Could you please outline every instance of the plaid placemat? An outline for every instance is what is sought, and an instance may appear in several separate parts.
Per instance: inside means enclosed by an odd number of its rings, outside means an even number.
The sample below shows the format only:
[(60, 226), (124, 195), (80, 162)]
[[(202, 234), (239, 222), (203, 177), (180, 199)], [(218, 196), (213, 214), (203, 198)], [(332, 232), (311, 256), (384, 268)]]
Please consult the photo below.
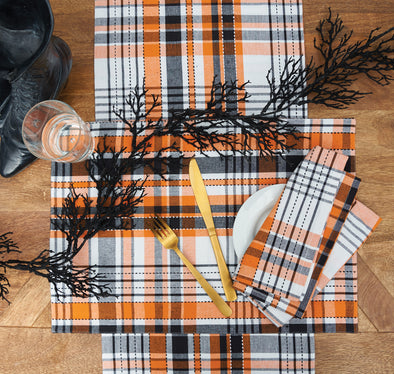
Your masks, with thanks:
[[(162, 102), (161, 112), (152, 112), (167, 119), (168, 109), (203, 108), (209, 99), (211, 83), (214, 77), (223, 82), (237, 81), (241, 84), (250, 80), (247, 90), (252, 96), (246, 106), (238, 109), (247, 112), (259, 113), (269, 98), (269, 88), (266, 75), (273, 68), (273, 77), (277, 80), (284, 71), (286, 62), (291, 58), (297, 60), (304, 55), (302, 0), (283, 0), (261, 1), (237, 0), (95, 0), (95, 99), (96, 121), (116, 119), (112, 108), (123, 109), (127, 117), (131, 115), (130, 107), (126, 105), (126, 98), (135, 86), (146, 86), (150, 94), (158, 95)], [(307, 117), (306, 106), (291, 108), (283, 114), (288, 117)]]
[[(106, 276), (116, 297), (97, 300), (92, 297), (87, 300), (67, 296), (60, 300), (52, 297), (52, 330), (57, 332), (132, 333), (158, 332), (171, 333), (223, 333), (300, 332), (355, 332), (357, 324), (357, 301), (356, 262), (354, 257), (346, 264), (311, 303), (302, 319), (294, 319), (288, 324), (279, 329), (266, 318), (242, 295), (230, 305), (234, 312), (231, 318), (225, 319), (217, 310), (206, 294), (172, 251), (164, 250), (144, 224), (144, 218), (155, 212), (165, 218), (180, 237), (180, 248), (202, 274), (220, 294), (224, 295), (215, 259), (206, 230), (191, 189), (186, 166), (176, 172), (172, 171), (167, 182), (156, 176), (151, 176), (146, 185), (147, 195), (134, 218), (135, 229), (127, 231), (115, 229), (103, 232), (91, 239), (78, 258), (80, 265), (98, 265), (99, 273)], [(355, 122), (351, 120), (299, 120), (291, 120), (303, 136), (290, 153), (267, 161), (257, 155), (248, 161), (241, 155), (222, 160), (216, 153), (208, 152), (208, 157), (195, 154), (211, 199), (215, 223), (226, 261), (231, 273), (239, 262), (233, 249), (232, 238), (232, 227), (237, 212), (244, 201), (252, 194), (264, 186), (285, 182), (299, 163), (312, 148), (318, 145), (335, 150), (350, 157), (345, 169), (354, 173)], [(55, 215), (62, 204), (71, 183), (81, 192), (85, 192), (94, 198), (95, 190), (92, 182), (88, 178), (83, 164), (64, 164), (54, 163), (52, 171), (52, 219), (56, 219)], [(108, 142), (117, 148), (130, 147), (130, 138), (122, 123), (92, 123), (93, 134), (101, 140), (103, 135), (108, 135)], [(65, 241), (60, 232), (51, 230), (51, 249), (56, 252), (65, 247)], [(158, 139), (158, 144), (153, 144), (153, 148), (160, 146), (162, 139)], [(190, 151), (186, 145), (181, 143), (181, 147)], [(142, 175), (134, 175), (129, 178), (138, 178)]]
[(227, 372), (243, 374), (262, 373), (280, 374), (285, 373), (315, 373), (314, 335), (305, 334), (243, 334), (238, 335), (198, 334), (153, 334), (122, 334), (102, 335), (102, 341), (103, 373), (137, 373), (141, 374), (156, 373), (220, 373)]

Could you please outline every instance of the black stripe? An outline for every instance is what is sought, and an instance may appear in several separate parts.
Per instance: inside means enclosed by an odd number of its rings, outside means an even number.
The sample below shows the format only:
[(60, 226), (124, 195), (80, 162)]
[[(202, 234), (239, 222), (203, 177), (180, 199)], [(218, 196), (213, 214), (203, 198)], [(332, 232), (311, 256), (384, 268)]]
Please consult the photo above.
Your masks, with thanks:
[[(150, 346), (150, 335), (148, 335), (140, 334), (141, 352), (141, 368), (144, 373), (145, 365), (144, 343), (144, 336), (146, 336), (148, 340), (148, 346)], [(150, 360), (150, 348), (149, 350), (149, 362)]]
[(117, 361), (115, 357), (115, 353), (117, 352), (116, 347), (116, 336), (114, 335), (112, 335), (112, 348), (111, 352), (113, 352), (114, 353), (112, 357), (112, 368), (115, 369), (116, 367), (116, 361)]
[(183, 109), (185, 105), (184, 101), (185, 97), (183, 94), (184, 86), (182, 64), (182, 53), (173, 53), (172, 49), (175, 48), (181, 49), (183, 47), (178, 43), (183, 42), (181, 24), (182, 26), (181, 7), (180, 2), (175, 4), (170, 2), (171, 6), (166, 2), (165, 7), (165, 34), (166, 42), (165, 46), (166, 50), (167, 88), (163, 87), (163, 91), (167, 90), (168, 107), (174, 109)]
[(279, 373), (282, 373), (282, 343), (281, 338), (282, 340), (282, 335), (280, 334), (278, 334), (278, 351), (279, 367)]
[[(223, 47), (225, 49), (227, 49), (227, 45), (231, 45), (232, 49), (232, 53), (229, 55), (223, 52), (224, 70), (224, 78), (226, 82), (236, 81), (238, 77), (237, 76), (236, 64), (235, 43), (234, 16), (234, 9), (232, 1), (222, 2), (222, 29), (223, 37), (222, 35)], [(229, 101), (236, 101), (236, 93), (234, 93), (229, 99), (226, 103), (226, 110), (237, 110), (238, 106), (236, 102), (229, 103)], [(231, 23), (231, 27), (225, 27), (225, 23)]]
[(294, 374), (297, 374), (297, 364), (298, 340), (302, 340), (302, 336), (298, 336), (294, 334), (292, 334), (293, 355), (293, 368)]
[(220, 361), (220, 373), (225, 374), (227, 374), (227, 363), (228, 355), (232, 356), (231, 355), (231, 351), (230, 353), (229, 350), (227, 346), (227, 339), (226, 335), (220, 335), (219, 337), (220, 351), (221, 352), (219, 357)]
[[(109, 104), (105, 113), (107, 114), (108, 119), (112, 119), (112, 112), (111, 91), (111, 75), (110, 62), (110, 58), (106, 59), (107, 69), (107, 90), (108, 104)], [(110, 0), (107, 0), (107, 20), (106, 25), (108, 30), (109, 30), (110, 24)], [(110, 54), (110, 34), (111, 33), (107, 32), (107, 55), (109, 58)], [(96, 115), (97, 117), (97, 113), (96, 111)]]

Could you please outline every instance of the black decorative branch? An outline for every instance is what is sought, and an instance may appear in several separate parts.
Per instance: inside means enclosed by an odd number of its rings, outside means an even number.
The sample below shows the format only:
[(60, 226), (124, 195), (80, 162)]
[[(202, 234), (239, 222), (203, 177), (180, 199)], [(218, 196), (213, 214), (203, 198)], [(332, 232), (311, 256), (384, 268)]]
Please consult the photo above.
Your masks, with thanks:
[[(117, 152), (107, 146), (104, 139), (104, 145), (98, 145), (95, 153), (87, 163), (87, 168), (97, 193), (97, 198), (93, 199), (86, 194), (77, 193), (75, 188), (71, 185), (69, 194), (65, 199), (62, 207), (56, 217), (52, 222), (53, 228), (62, 232), (65, 238), (66, 248), (56, 253), (45, 250), (32, 260), (21, 260), (17, 258), (8, 258), (0, 260), (0, 298), (5, 299), (8, 292), (9, 283), (5, 273), (7, 268), (30, 272), (47, 279), (53, 286), (54, 292), (57, 297), (71, 295), (79, 297), (94, 296), (98, 298), (110, 295), (110, 289), (105, 282), (105, 278), (97, 272), (97, 266), (76, 266), (74, 260), (89, 240), (99, 232), (112, 228), (128, 229), (132, 228), (131, 217), (135, 214), (135, 210), (142, 200), (145, 180), (122, 181), (122, 177), (129, 173), (131, 164), (121, 159), (125, 149)], [(7, 234), (0, 235), (0, 254), (5, 255), (17, 251), (17, 247)]]
[(97, 273), (96, 266), (78, 268), (73, 265), (75, 256), (83, 249), (87, 242), (99, 232), (114, 228), (123, 229), (132, 229), (131, 217), (135, 214), (136, 209), (144, 197), (144, 184), (146, 179), (124, 181), (123, 177), (130, 174), (133, 164), (123, 159), (124, 147), (119, 152), (107, 146), (105, 138), (102, 145), (97, 146), (96, 151), (90, 160), (86, 162), (86, 166), (97, 193), (95, 201), (86, 194), (77, 193), (73, 185), (70, 188), (70, 193), (65, 199), (62, 207), (56, 219), (52, 221), (53, 227), (64, 234), (67, 245), (66, 249), (55, 254), (50, 254), (49, 261), (54, 262), (58, 271), (49, 280), (53, 283), (56, 295), (61, 296), (61, 290), (58, 286), (58, 282), (64, 284), (73, 295), (84, 297), (89, 296), (104, 297), (109, 295), (110, 288), (104, 283), (104, 278)]
[[(1, 258), (8, 254), (12, 252), (20, 252), (17, 246), (10, 237), (11, 233), (12, 232), (8, 232), (0, 235), (0, 254)], [(7, 268), (2, 260), (0, 260), (0, 299), (4, 299), (8, 302), (7, 296), (9, 292), (9, 288), (10, 284), (6, 275), (6, 270)]]
[(0, 237), (0, 255), (6, 254), (12, 252), (19, 252), (18, 247), (14, 241), (10, 238), (10, 234), (11, 236), (12, 232), (6, 232), (8, 233), (1, 234)]
[(58, 253), (52, 253), (48, 250), (44, 250), (32, 260), (21, 260), (18, 258), (3, 258), (13, 252), (20, 252), (17, 246), (9, 236), (11, 233), (0, 235), (0, 254), (2, 258), (0, 261), (0, 298), (8, 301), (6, 296), (9, 292), (8, 288), (10, 284), (6, 275), (6, 269), (12, 269), (26, 271), (45, 278), (55, 286), (55, 292), (58, 297), (65, 295), (64, 291), (58, 287), (59, 283), (65, 285), (71, 295), (82, 297), (92, 296), (103, 297), (109, 295), (109, 289), (106, 285), (102, 283), (103, 277), (100, 276), (93, 267), (85, 267), (79, 268), (73, 265), (73, 257), (77, 254), (79, 250), (73, 252), (70, 248)]
[(151, 152), (152, 143), (152, 139), (169, 134), (162, 118), (156, 119), (151, 119), (151, 113), (161, 105), (157, 96), (151, 94), (152, 102), (148, 108), (145, 99), (148, 93), (144, 86), (141, 90), (138, 86), (128, 96), (126, 102), (130, 107), (132, 115), (132, 119), (126, 118), (123, 110), (114, 108), (115, 115), (125, 123), (132, 136), (131, 137), (130, 151), (128, 157), (124, 160), (125, 166), (129, 168), (129, 172), (132, 173), (139, 169), (143, 170), (147, 167), (154, 174), (158, 174), (164, 178), (166, 170), (176, 159), (178, 163), (182, 155), (175, 139), (168, 146), (164, 146), (159, 150), (155, 152)]
[(303, 105), (307, 103), (319, 104), (338, 109), (343, 109), (355, 103), (371, 92), (361, 92), (350, 87), (358, 78), (363, 75), (373, 82), (382, 85), (387, 85), (393, 80), (394, 64), (394, 26), (386, 30), (373, 29), (365, 40), (352, 42), (353, 31), (347, 33), (342, 20), (338, 15), (334, 18), (330, 9), (327, 18), (321, 21), (316, 29), (319, 37), (314, 39), (314, 45), (318, 55), (316, 59), (312, 58), (305, 68), (301, 59), (297, 60), (292, 59), (288, 60), (279, 79), (276, 81), (271, 70), (267, 76), (270, 88), (270, 99), (261, 112), (269, 116), (279, 114), (295, 105)]
[(289, 139), (297, 140), (299, 136), (295, 127), (290, 125), (281, 115), (272, 115), (268, 116), (263, 113), (250, 115), (243, 113), (237, 109), (240, 103), (247, 102), (250, 96), (246, 89), (249, 82), (238, 85), (236, 81), (224, 82), (218, 82), (214, 77), (210, 93), (210, 98), (203, 109), (170, 110), (170, 116), (168, 122), (168, 126), (172, 135), (179, 137), (201, 151), (208, 147), (223, 156), (217, 145), (225, 146), (226, 150), (233, 154), (238, 153), (248, 156), (252, 150), (251, 143), (258, 150), (261, 157), (271, 157), (278, 154), (282, 155), (285, 150), (290, 150), (297, 142), (292, 143)]
[[(123, 109), (114, 109), (115, 115), (127, 125), (132, 135), (132, 148), (130, 158), (135, 166), (150, 166), (153, 172), (163, 177), (163, 170), (154, 166), (161, 160), (160, 165), (171, 165), (176, 159), (177, 163), (183, 155), (179, 146), (180, 140), (190, 145), (196, 150), (203, 154), (210, 150), (223, 157), (238, 153), (248, 157), (252, 150), (252, 141), (262, 157), (271, 157), (291, 148), (297, 143), (289, 141), (290, 138), (297, 140), (299, 136), (295, 128), (280, 116), (268, 116), (264, 114), (252, 115), (246, 115), (237, 110), (239, 104), (247, 101), (250, 96), (245, 88), (248, 82), (238, 86), (236, 81), (221, 83), (214, 78), (210, 92), (210, 98), (203, 109), (188, 108), (184, 110), (169, 109), (169, 118), (165, 120), (161, 117), (156, 120), (149, 119), (149, 115), (161, 105), (157, 96), (152, 96), (152, 105), (147, 109), (144, 97), (148, 94), (144, 86), (141, 90), (137, 85), (129, 96), (127, 103), (131, 107), (132, 119), (126, 118)], [(153, 153), (147, 152), (153, 138), (168, 135), (174, 140), (169, 146)], [(170, 156), (161, 157), (165, 152), (169, 152)], [(141, 134), (145, 134), (142, 140), (138, 138)], [(149, 153), (151, 157), (146, 157)], [(175, 152), (175, 156), (170, 155)]]
[[(36, 275), (46, 278), (54, 286), (55, 294), (59, 297), (69, 294), (80, 297), (96, 296), (97, 297), (104, 297), (109, 295), (109, 290), (108, 286), (102, 283), (103, 277), (99, 275), (93, 267), (87, 267), (79, 268), (73, 265), (73, 255), (66, 252), (56, 253), (52, 253), (48, 250), (44, 250), (36, 257), (32, 260), (27, 261), (16, 259), (9, 259), (0, 262), (0, 266), (7, 268), (30, 272)], [(62, 284), (69, 290), (66, 293), (58, 284)]]

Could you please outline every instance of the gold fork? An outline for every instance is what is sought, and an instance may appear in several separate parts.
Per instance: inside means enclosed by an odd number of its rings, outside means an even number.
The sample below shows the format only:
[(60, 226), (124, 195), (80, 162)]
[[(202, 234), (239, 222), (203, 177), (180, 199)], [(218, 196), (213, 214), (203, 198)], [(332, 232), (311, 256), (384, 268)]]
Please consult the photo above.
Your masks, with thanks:
[(232, 314), (232, 310), (219, 294), (218, 294), (206, 280), (178, 248), (178, 238), (173, 230), (168, 225), (165, 221), (156, 215), (154, 217), (150, 217), (149, 224), (151, 230), (156, 237), (166, 249), (174, 250), (196, 279), (212, 300), (221, 313), (228, 318)]

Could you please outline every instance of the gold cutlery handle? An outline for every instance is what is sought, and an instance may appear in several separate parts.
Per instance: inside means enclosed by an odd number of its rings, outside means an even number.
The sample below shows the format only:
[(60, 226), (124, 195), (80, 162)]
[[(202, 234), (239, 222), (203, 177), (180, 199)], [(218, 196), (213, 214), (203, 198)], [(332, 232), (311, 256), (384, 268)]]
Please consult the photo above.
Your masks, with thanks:
[(238, 298), (235, 290), (233, 286), (232, 280), (226, 263), (224, 259), (220, 244), (217, 236), (215, 228), (208, 228), (209, 235), (216, 259), (222, 283), (226, 297), (227, 301), (234, 301)]
[(184, 255), (178, 248), (174, 248), (175, 251), (183, 262), (191, 272), (196, 279), (208, 295), (219, 310), (224, 316), (228, 317), (232, 314), (232, 310), (229, 306), (224, 300), (212, 287), (201, 274), (194, 266)]
[(232, 285), (232, 281), (226, 264), (223, 255), (217, 236), (214, 224), (210, 203), (205, 185), (199, 168), (196, 159), (192, 158), (189, 164), (189, 175), (191, 184), (195, 197), (198, 206), (208, 231), (218, 266), (222, 283), (227, 301), (234, 301), (237, 299), (237, 295)]

